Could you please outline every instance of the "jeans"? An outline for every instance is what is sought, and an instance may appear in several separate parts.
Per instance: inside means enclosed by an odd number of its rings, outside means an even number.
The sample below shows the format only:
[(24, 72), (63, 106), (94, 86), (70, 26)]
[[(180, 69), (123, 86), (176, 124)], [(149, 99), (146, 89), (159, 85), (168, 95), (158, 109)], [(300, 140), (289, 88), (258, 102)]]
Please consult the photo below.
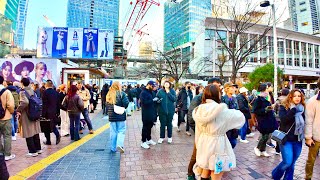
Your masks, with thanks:
[(172, 123), (173, 115), (175, 114), (171, 113), (167, 114), (159, 113), (160, 125), (161, 125), (160, 130), (160, 138), (165, 138), (165, 131), (167, 125), (167, 134), (168, 138), (172, 138)]
[(269, 138), (269, 134), (261, 134), (261, 137), (258, 143), (257, 147), (261, 152), (266, 151), (266, 144)]
[(193, 152), (188, 166), (188, 176), (193, 176), (195, 175), (193, 171), (194, 164), (196, 163), (196, 155), (197, 153), (196, 144), (194, 144)]
[[(83, 116), (85, 121), (86, 121), (86, 122), (90, 131), (91, 130), (93, 129), (92, 124), (90, 119), (89, 114), (88, 108), (85, 108), (82, 113)], [(79, 118), (80, 120), (80, 117)]]
[(241, 140), (245, 140), (246, 138), (248, 126), (248, 119), (246, 119), (245, 122), (244, 126), (241, 128), (239, 132), (240, 132), (240, 134)]
[(26, 137), (27, 148), (28, 146), (29, 153), (35, 153), (40, 150), (41, 150), (41, 147), (40, 138), (39, 134), (37, 134), (31, 137), (27, 138)]
[(135, 97), (133, 97), (133, 101), (135, 106), (134, 105), (134, 110), (137, 110), (137, 98)]
[(237, 143), (237, 139), (236, 138), (228, 137), (230, 143), (233, 149), (234, 147), (235, 149), (235, 147)]
[[(11, 148), (12, 138), (11, 131), (12, 133), (11, 119), (7, 120), (0, 120), (0, 153), (2, 153), (6, 156), (10, 156), (11, 154)], [(2, 146), (2, 136), (4, 140), (4, 144)]]
[[(181, 123), (185, 121), (185, 117), (188, 113), (188, 110), (181, 110), (179, 111), (178, 112), (178, 128), (179, 128)], [(187, 131), (189, 131), (189, 127), (190, 129), (188, 119), (187, 117), (186, 130)]]
[(9, 178), (9, 172), (8, 172), (5, 160), (5, 156), (4, 155), (0, 153), (0, 180), (8, 180)]
[(110, 142), (111, 150), (111, 151), (116, 152), (116, 150), (117, 146), (124, 147), (125, 134), (126, 130), (126, 121), (120, 121), (116, 122), (110, 122), (110, 136), (111, 144)]
[(142, 108), (140, 106), (139, 99), (138, 97), (136, 101), (137, 109), (138, 109)]
[(70, 134), (71, 140), (75, 140), (76, 141), (80, 139), (79, 133), (80, 127), (80, 113), (76, 114), (68, 113), (70, 121)]
[[(51, 140), (50, 135), (52, 133), (48, 132), (46, 132), (44, 133), (48, 144), (51, 144)], [(55, 135), (57, 139), (60, 135), (60, 134), (56, 126), (54, 126), (53, 128), (53, 132)]]
[(11, 120), (12, 130), (12, 136), (15, 136), (15, 133), (17, 133), (18, 127), (18, 122), (16, 118), (16, 111), (14, 111), (14, 114), (13, 112)]
[(313, 169), (314, 165), (318, 152), (320, 148), (320, 142), (314, 141), (315, 144), (313, 146), (309, 147), (308, 159), (307, 160), (305, 169), (306, 175), (306, 179), (311, 179), (313, 174)]
[(301, 153), (302, 149), (302, 142), (293, 142), (287, 141), (285, 144), (280, 146), (282, 157), (283, 161), (272, 171), (272, 175), (273, 179), (278, 180), (280, 180), (283, 176), (284, 174), (284, 179), (287, 180), (293, 180), (294, 170), (295, 163), (296, 161), (299, 157)]
[(153, 126), (154, 125), (152, 121), (151, 122), (147, 121), (145, 121), (144, 123), (143, 121), (142, 136), (142, 140), (140, 141), (145, 142), (151, 140), (151, 130)]

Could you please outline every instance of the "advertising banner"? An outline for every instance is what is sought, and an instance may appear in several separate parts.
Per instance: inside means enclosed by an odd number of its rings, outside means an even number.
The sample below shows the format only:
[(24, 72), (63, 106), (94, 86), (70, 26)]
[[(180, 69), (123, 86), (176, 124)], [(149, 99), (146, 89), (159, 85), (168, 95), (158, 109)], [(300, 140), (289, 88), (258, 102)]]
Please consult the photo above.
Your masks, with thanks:
[(83, 45), (82, 58), (89, 58), (89, 59), (93, 58), (97, 58), (98, 39), (98, 29), (94, 28), (84, 28), (83, 31)]
[(19, 83), (22, 78), (27, 78), (32, 82), (39, 84), (41, 87), (43, 82), (44, 83), (49, 79), (53, 81), (56, 86), (60, 83), (60, 73), (58, 72), (57, 65), (57, 60), (43, 59), (0, 59), (1, 71), (0, 76), (3, 76), (4, 80), (12, 81), (13, 82), (18, 81)]
[(99, 29), (98, 40), (98, 59), (113, 59), (114, 34), (113, 30), (103, 29)]
[(83, 28), (68, 28), (68, 34), (67, 57), (74, 58), (82, 58), (83, 34)]
[(54, 27), (53, 30), (52, 53), (52, 57), (56, 58), (67, 57), (67, 46), (68, 32), (68, 28), (62, 27)]
[(52, 52), (53, 28), (51, 27), (39, 27), (38, 30), (38, 34), (37, 51), (37, 57), (39, 58), (46, 57), (50, 57), (52, 56)]

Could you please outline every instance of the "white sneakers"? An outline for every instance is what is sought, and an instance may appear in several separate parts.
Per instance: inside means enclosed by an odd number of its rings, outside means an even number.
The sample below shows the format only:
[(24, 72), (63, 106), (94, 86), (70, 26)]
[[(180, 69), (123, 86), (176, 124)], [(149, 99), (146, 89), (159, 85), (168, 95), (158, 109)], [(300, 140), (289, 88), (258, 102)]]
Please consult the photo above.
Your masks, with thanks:
[(188, 130), (186, 133), (186, 135), (191, 136), (191, 134)]
[(117, 146), (117, 151), (121, 153), (124, 153), (124, 148), (120, 146)]
[(12, 136), (12, 141), (16, 141), (17, 140), (16, 136)]
[(38, 156), (38, 153), (27, 153), (26, 156), (30, 157), (34, 157)]
[(141, 142), (141, 147), (145, 149), (149, 149), (151, 147), (146, 143), (148, 142), (143, 142), (142, 144)]
[(262, 151), (264, 152), (261, 152), (261, 156), (262, 155), (266, 157), (270, 157), (272, 155), (269, 155), (266, 151)]
[(242, 143), (245, 143), (246, 144), (250, 142), (248, 140), (244, 140), (240, 139), (241, 144)]
[(270, 155), (265, 151), (261, 152), (256, 146), (254, 149), (254, 151), (256, 155), (256, 156), (260, 157), (261, 155), (266, 157), (270, 157), (272, 155)]
[(168, 138), (168, 143), (171, 144), (172, 142), (172, 138)]
[(9, 155), (11, 156), (5, 156), (5, 161), (8, 161), (14, 159), (16, 156), (13, 154)]
[(178, 126), (177, 128), (177, 132), (180, 132), (180, 130)]
[(162, 144), (163, 140), (165, 139), (161, 138), (158, 140), (158, 144)]
[(255, 134), (253, 133), (249, 133), (251, 134), (246, 135), (246, 137), (250, 138), (254, 137)]
[(154, 142), (152, 139), (148, 141), (146, 141), (147, 145), (156, 145), (158, 143)]

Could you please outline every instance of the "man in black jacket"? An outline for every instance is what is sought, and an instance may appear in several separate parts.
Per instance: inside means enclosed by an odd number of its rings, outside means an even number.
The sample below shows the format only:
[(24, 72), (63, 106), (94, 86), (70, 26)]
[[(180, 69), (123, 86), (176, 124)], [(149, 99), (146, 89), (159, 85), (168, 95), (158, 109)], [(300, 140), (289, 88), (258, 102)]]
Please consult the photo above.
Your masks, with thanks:
[(140, 100), (139, 102), (141, 92), (142, 92), (140, 85), (141, 84), (137, 84), (136, 90), (137, 92), (137, 103), (136, 101), (137, 107), (138, 112), (140, 109)]
[[(195, 122), (192, 116), (192, 112), (195, 108), (201, 104), (202, 98), (202, 93), (200, 93), (200, 94), (194, 97), (190, 104), (190, 105), (187, 117), (189, 124), (190, 128), (194, 131), (195, 131)], [(193, 172), (193, 167), (196, 162), (196, 156), (197, 150), (195, 144), (194, 147), (192, 155), (189, 163), (188, 170), (188, 180), (195, 180), (195, 175)], [(212, 78), (208, 80), (208, 86), (212, 85), (216, 85), (220, 87), (222, 83), (220, 79), (218, 78)]]
[(151, 147), (148, 145), (156, 145), (156, 144), (151, 138), (151, 130), (157, 117), (156, 104), (155, 104), (158, 100), (158, 99), (153, 91), (157, 88), (157, 84), (153, 81), (149, 81), (147, 85), (142, 91), (140, 95), (140, 99), (142, 110), (142, 119), (143, 123), (142, 134), (142, 140), (141, 147), (145, 149), (149, 149)]
[[(176, 107), (178, 110), (178, 118), (177, 131), (180, 132), (180, 124), (183, 122), (185, 122), (185, 117), (188, 113), (188, 110), (191, 102), (193, 98), (193, 94), (191, 90), (191, 83), (187, 81), (188, 82), (185, 82), (184, 86), (179, 93), (177, 99)], [(187, 119), (186, 129), (186, 133), (188, 136), (192, 136), (191, 135), (189, 132), (189, 124)]]
[(103, 87), (101, 91), (101, 99), (102, 103), (101, 101), (103, 112), (103, 114), (107, 114), (108, 110), (105, 108), (107, 108), (106, 103), (106, 96), (109, 90), (109, 85), (106, 83)]
[(45, 133), (46, 140), (44, 143), (44, 144), (49, 145), (51, 145), (50, 133), (53, 132), (56, 136), (56, 144), (59, 144), (61, 137), (58, 130), (56, 126), (57, 124), (58, 117), (57, 117), (59, 110), (60, 112), (59, 100), (59, 96), (57, 92), (53, 88), (53, 82), (50, 80), (49, 79), (46, 83), (46, 89), (43, 93), (42, 99), (43, 103), (43, 105), (42, 116), (47, 119), (50, 120), (50, 129), (45, 130), (44, 135)]

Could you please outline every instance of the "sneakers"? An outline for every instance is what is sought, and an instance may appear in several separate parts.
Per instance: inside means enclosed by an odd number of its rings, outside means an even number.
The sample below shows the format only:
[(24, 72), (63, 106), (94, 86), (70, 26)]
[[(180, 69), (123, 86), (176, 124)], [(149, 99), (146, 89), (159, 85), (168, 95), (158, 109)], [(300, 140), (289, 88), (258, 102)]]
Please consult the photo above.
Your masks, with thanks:
[(265, 151), (264, 150), (261, 154), (261, 155), (266, 157), (270, 157), (270, 155)]
[(250, 142), (248, 140), (244, 140), (240, 139), (241, 144), (242, 143), (245, 143), (246, 144)]
[(256, 146), (254, 149), (255, 155), (256, 153), (256, 156), (260, 157), (261, 156), (261, 152)]
[(38, 153), (27, 153), (26, 156), (30, 157), (34, 157), (38, 156)]
[(141, 147), (145, 149), (149, 149), (151, 147), (146, 143), (148, 142), (143, 142), (145, 143), (141, 143)]
[(191, 136), (191, 133), (187, 131), (186, 134), (186, 135)]
[(266, 145), (271, 148), (275, 148), (275, 145), (271, 143), (267, 143)]
[(178, 126), (177, 128), (177, 132), (180, 132), (180, 130)]
[(121, 152), (119, 153), (124, 153), (124, 148), (120, 146), (117, 146), (117, 151)]
[(161, 138), (158, 140), (158, 144), (162, 144), (163, 140), (165, 139)]
[(253, 138), (255, 134), (253, 133), (249, 133), (251, 134), (247, 134), (246, 137), (251, 138)]
[(156, 145), (158, 143), (154, 142), (152, 139), (148, 141), (146, 141), (147, 145)]
[(42, 154), (43, 152), (43, 150), (38, 150), (37, 152), (38, 154)]
[(168, 138), (168, 143), (171, 144), (172, 142), (172, 138)]
[(9, 156), (5, 156), (5, 161), (7, 161), (11, 160), (15, 158), (15, 156), (16, 155), (12, 154)]
[(16, 136), (12, 136), (12, 141), (16, 141), (17, 140)]

